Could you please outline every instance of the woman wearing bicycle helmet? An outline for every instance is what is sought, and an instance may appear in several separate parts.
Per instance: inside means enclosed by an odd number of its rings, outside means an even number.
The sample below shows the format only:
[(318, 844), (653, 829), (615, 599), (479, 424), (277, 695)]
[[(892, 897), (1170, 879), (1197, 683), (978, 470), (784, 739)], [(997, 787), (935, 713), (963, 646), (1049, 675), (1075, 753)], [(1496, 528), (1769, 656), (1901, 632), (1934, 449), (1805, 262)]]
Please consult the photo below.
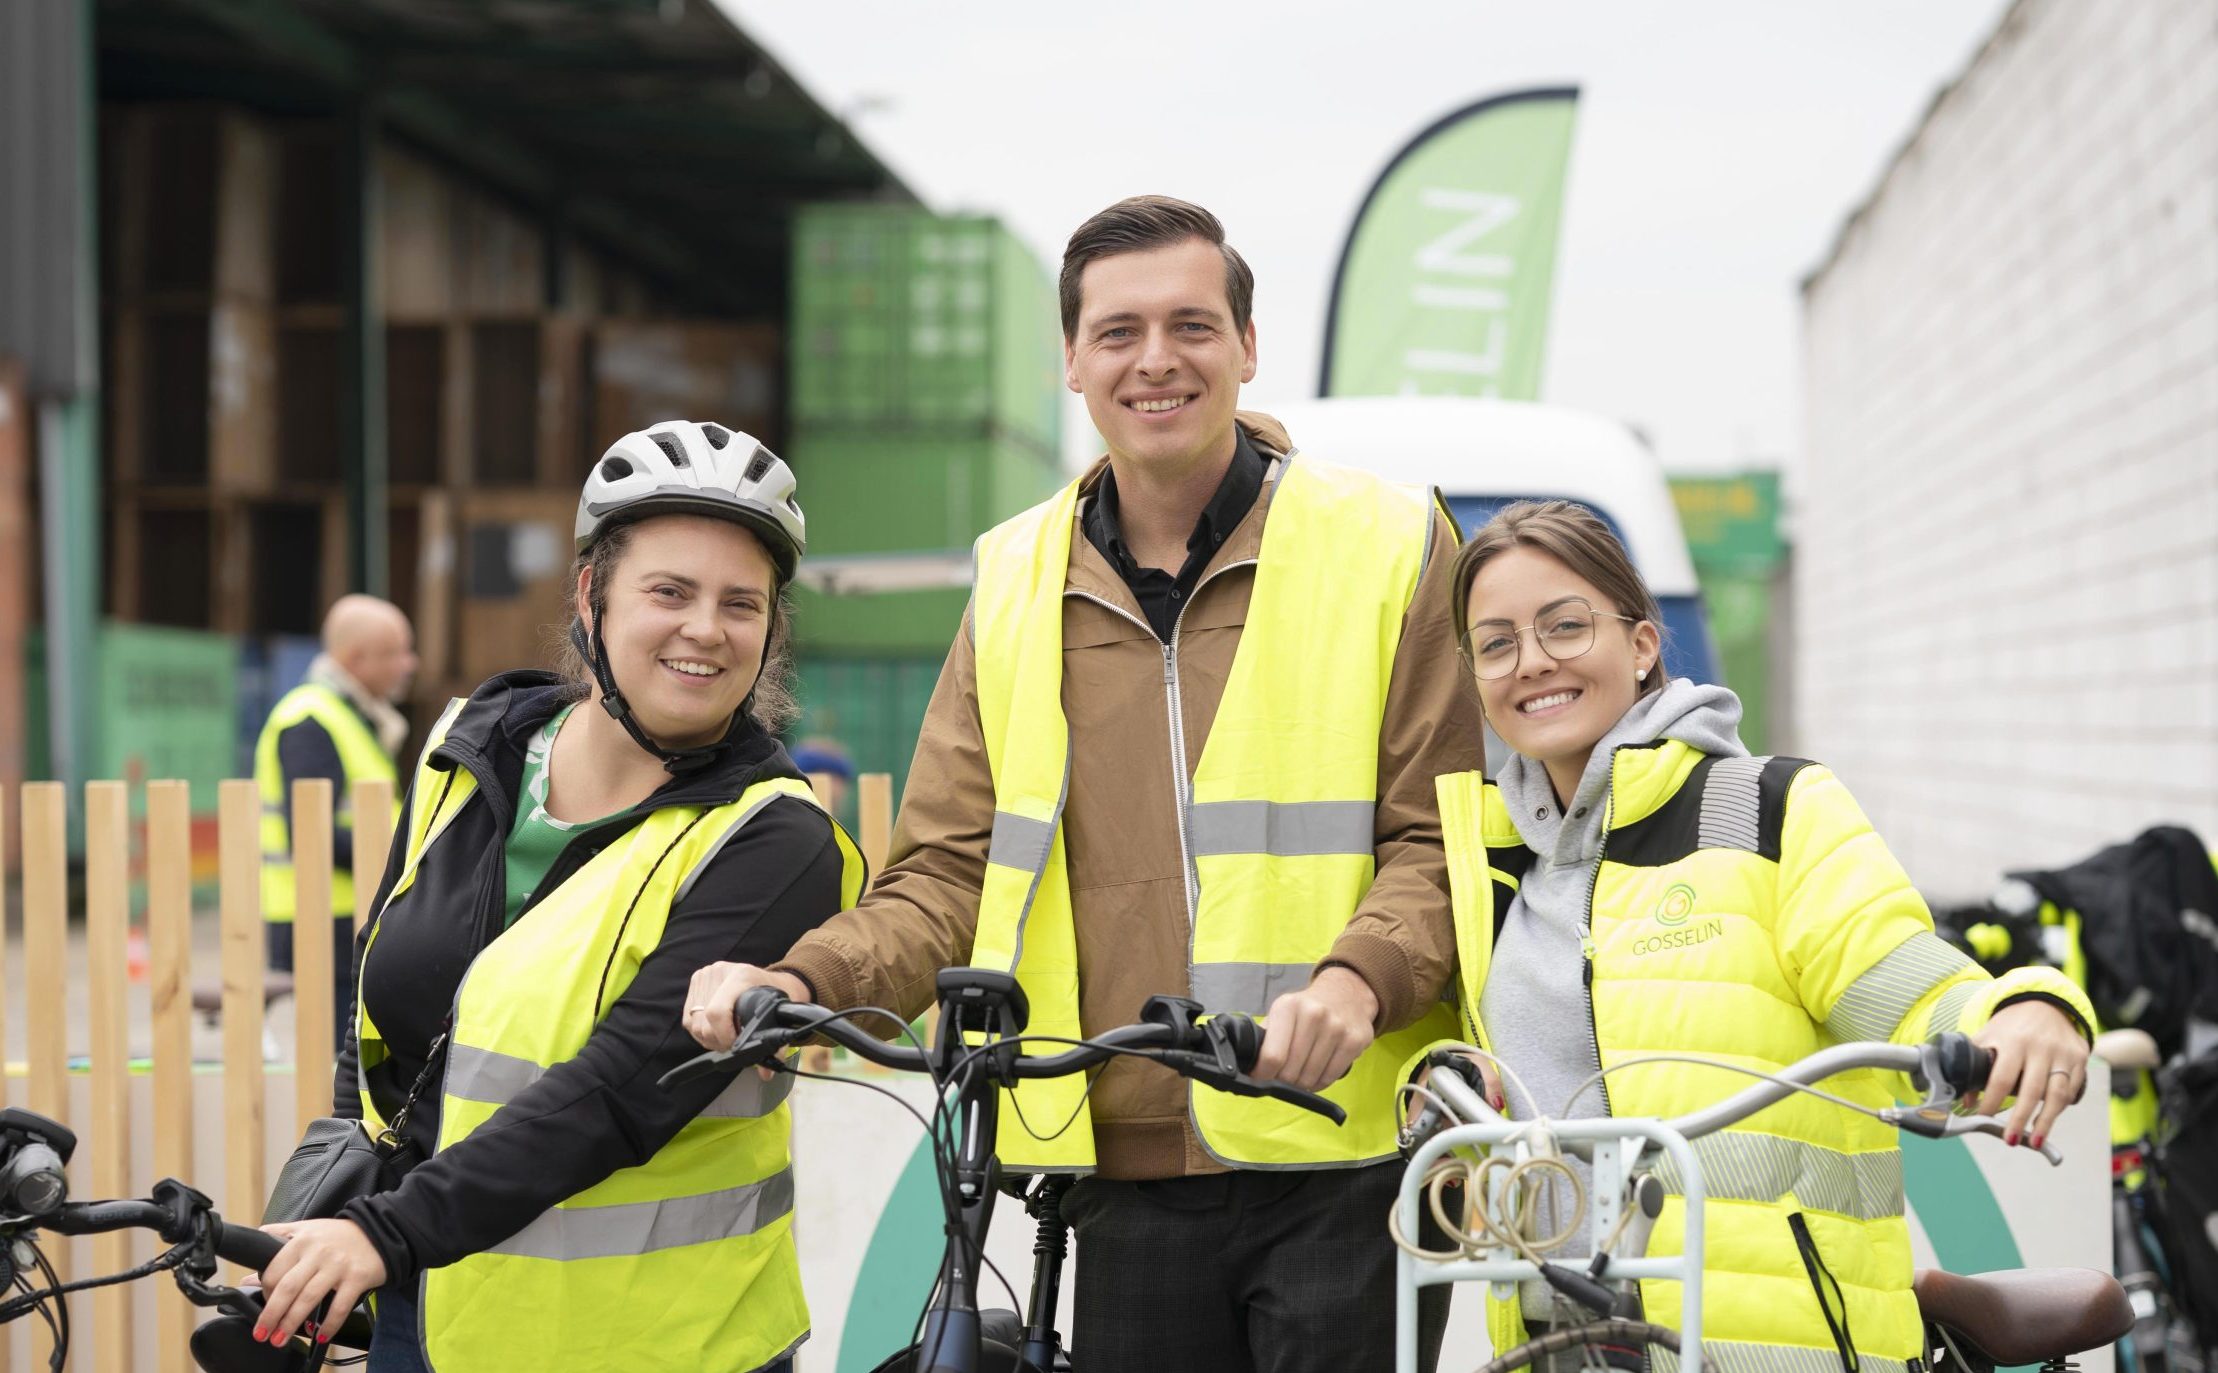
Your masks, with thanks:
[[(1737, 734), (1741, 705), (1726, 688), (1666, 678), (1656, 603), (1613, 533), (1585, 507), (1559, 501), (1510, 505), (1470, 538), (1453, 568), (1452, 609), (1485, 717), (1513, 754), (1492, 783), (1473, 772), (1439, 778), (1467, 1035), (1510, 1067), (1509, 1116), (1672, 1116), (1712, 1104), (1749, 1083), (1745, 1075), (1697, 1063), (1625, 1061), (1666, 1052), (1772, 1071), (1837, 1040), (1917, 1041), (1960, 1029), (1996, 1052), (1986, 1110), (2016, 1096), (2010, 1138), (2038, 1144), (2083, 1085), (2091, 1011), (2080, 992), (2058, 973), (2025, 968), (1996, 981), (1935, 936), (1926, 906), (1840, 782), (1825, 767), (1794, 758), (1749, 758)], [(1704, 1361), (1729, 1369), (1846, 1367), (1898, 1371), (1923, 1353), (1894, 1129), (1855, 1111), (1800, 1094), (1696, 1145), (1708, 1186)], [(1489, 1301), (1489, 1329), (1498, 1351), (1523, 1342), (1528, 1324), (1584, 1321), (1537, 1280), (1511, 1302)], [(1831, 1079), (1830, 1090), (1871, 1107), (1891, 1104), (1890, 1083), (1866, 1072)], [(1642, 1283), (1646, 1319), (1676, 1328), (1681, 1297), (1677, 1283)], [(1680, 1253), (1683, 1214), (1674, 1195), (1653, 1231), (1650, 1254)], [(1553, 1254), (1586, 1268), (1586, 1231)], [(1558, 1182), (1559, 1222), (1570, 1218), (1569, 1185)], [(1501, 1104), (1502, 1078), (1488, 1066), (1487, 1091)]]
[(764, 963), (857, 896), (863, 873), (854, 846), (818, 806), (773, 732), (789, 719), (787, 617), (779, 599), (804, 548), (804, 522), (787, 466), (754, 439), (713, 424), (665, 423), (618, 440), (595, 465), (578, 504), (571, 670), (505, 672), (447, 709), (417, 767), (372, 921), (356, 942), (361, 978), (355, 1028), (340, 1058), (335, 1110), (402, 1139), (416, 1162), (396, 1187), (349, 1202), (338, 1218), (269, 1227), (289, 1240), (269, 1269), (261, 1335), (279, 1344), (329, 1296), (338, 1312), (375, 1288), (378, 1310), (370, 1373), (496, 1370), (749, 1370), (783, 1367), (809, 1326), (792, 1241), (787, 1083), (741, 1072), (665, 1092), (656, 1079), (698, 1050), (679, 1025), (692, 970), (719, 958)]

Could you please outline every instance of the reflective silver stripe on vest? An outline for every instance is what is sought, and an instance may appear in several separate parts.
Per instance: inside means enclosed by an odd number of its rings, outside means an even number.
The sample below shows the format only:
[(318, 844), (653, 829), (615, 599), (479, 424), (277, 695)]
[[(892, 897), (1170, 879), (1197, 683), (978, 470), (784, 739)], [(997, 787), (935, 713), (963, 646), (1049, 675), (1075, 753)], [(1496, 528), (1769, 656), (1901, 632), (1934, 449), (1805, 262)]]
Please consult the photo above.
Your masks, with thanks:
[(1917, 932), (1851, 983), (1837, 1001), (1824, 1024), (1837, 1040), (1889, 1040), (1910, 1010), (1939, 984), (1975, 967), (1971, 960), (1930, 931)]
[(1968, 980), (1943, 992), (1936, 1002), (1927, 1033), (1931, 1035), (1958, 1030), (1965, 1011), (1970, 1002), (1988, 988), (1991, 984), (1983, 980)]
[(762, 1181), (716, 1192), (661, 1200), (598, 1206), (556, 1207), (542, 1213), (521, 1230), (485, 1252), (565, 1261), (607, 1257), (625, 1257), (752, 1234), (792, 1213), (794, 1194), (793, 1175), (789, 1167)]
[(1248, 962), (1223, 962), (1194, 965), (1190, 971), (1190, 995), (1212, 1013), (1234, 1013), (1258, 1016), (1266, 1014), (1276, 997), (1305, 988), (1311, 980), (1314, 963), (1275, 964)]
[(476, 1047), (450, 1043), (448, 1068), (445, 1077), (444, 1095), (457, 1099), (495, 1105), (506, 1104), (527, 1088), (543, 1074), (543, 1068), (530, 1060)]
[(1264, 854), (1281, 857), (1340, 854), (1374, 854), (1375, 803), (1367, 801), (1276, 802), (1245, 800), (1198, 803), (1191, 807), (1191, 833), (1194, 856)]
[(1045, 868), (1051, 850), (1055, 827), (1052, 822), (1037, 820), (1005, 811), (995, 811), (988, 862), (1036, 875)]
[[(450, 1046), (444, 1094), (451, 1098), (498, 1106), (507, 1104), (544, 1074), (544, 1068), (528, 1059), (460, 1044)], [(769, 1115), (790, 1096), (795, 1078), (783, 1073), (766, 1082), (754, 1070), (743, 1071), (698, 1113), (698, 1118), (750, 1119)]]
[[(1852, 1154), (1789, 1138), (1745, 1131), (1724, 1131), (1691, 1141), (1702, 1171), (1706, 1193), (1711, 1200), (1775, 1202), (1791, 1194), (1805, 1207), (1867, 1221), (1901, 1215), (1904, 1206), (1900, 1154), (1892, 1149)], [(1677, 1164), (1666, 1158), (1653, 1171), (1672, 1196), (1684, 1195)]]
[(703, 851), (699, 860), (677, 886), (671, 900), (673, 908), (686, 899), (699, 879), (722, 849), (749, 821), (779, 794), (774, 794), (758, 800), (730, 822), (723, 831)]
[[(1841, 1373), (1843, 1359), (1835, 1349), (1720, 1341), (1705, 1338), (1702, 1343), (1702, 1365), (1705, 1370), (1715, 1369), (1722, 1373)], [(1909, 1365), (1904, 1361), (1880, 1357), (1859, 1351), (1858, 1366), (1862, 1373), (1908, 1373)], [(1676, 1373), (1680, 1365), (1680, 1356), (1657, 1346), (1649, 1346), (1650, 1368), (1657, 1373)]]
[(1768, 759), (1761, 757), (1716, 758), (1709, 771), (1700, 800), (1697, 843), (1700, 848), (1717, 848), (1756, 852), (1760, 851), (1760, 777)]

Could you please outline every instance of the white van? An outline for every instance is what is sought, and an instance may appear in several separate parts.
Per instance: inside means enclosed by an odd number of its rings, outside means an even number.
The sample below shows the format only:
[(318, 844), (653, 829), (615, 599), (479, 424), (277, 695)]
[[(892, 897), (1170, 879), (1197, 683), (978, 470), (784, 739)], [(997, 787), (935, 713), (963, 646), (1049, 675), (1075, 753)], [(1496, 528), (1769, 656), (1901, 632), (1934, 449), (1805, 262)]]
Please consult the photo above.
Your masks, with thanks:
[(1444, 397), (1367, 397), (1312, 400), (1270, 406), (1267, 412), (1284, 422), (1298, 451), (1405, 483), (1437, 486), (1461, 528), (1468, 534), (1515, 500), (1565, 498), (1594, 509), (1625, 544), (1659, 603), (1664, 619), (1665, 662), (1671, 676), (1718, 682), (1717, 660), (1684, 535), (1665, 477), (1656, 456), (1623, 424), (1582, 412), (1537, 403)]

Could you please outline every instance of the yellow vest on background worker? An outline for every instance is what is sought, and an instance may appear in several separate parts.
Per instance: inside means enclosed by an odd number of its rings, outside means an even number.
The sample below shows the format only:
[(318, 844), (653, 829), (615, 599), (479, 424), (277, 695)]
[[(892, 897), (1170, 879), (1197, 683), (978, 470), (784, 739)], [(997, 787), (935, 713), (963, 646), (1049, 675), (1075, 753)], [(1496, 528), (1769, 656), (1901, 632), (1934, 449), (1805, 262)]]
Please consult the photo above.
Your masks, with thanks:
[[(261, 804), (262, 906), (265, 921), (287, 924), (294, 919), (297, 905), (286, 782), (279, 759), (279, 737), (294, 725), (312, 719), (333, 741), (347, 780), (334, 797), (334, 822), (341, 831), (353, 830), (352, 783), (367, 780), (395, 781), (397, 772), (393, 760), (380, 745), (372, 729), (338, 691), (323, 683), (308, 682), (294, 688), (278, 701), (264, 725), (255, 750), (255, 776)], [(335, 918), (351, 918), (356, 910), (353, 872), (342, 868), (332, 873), (332, 911)]]

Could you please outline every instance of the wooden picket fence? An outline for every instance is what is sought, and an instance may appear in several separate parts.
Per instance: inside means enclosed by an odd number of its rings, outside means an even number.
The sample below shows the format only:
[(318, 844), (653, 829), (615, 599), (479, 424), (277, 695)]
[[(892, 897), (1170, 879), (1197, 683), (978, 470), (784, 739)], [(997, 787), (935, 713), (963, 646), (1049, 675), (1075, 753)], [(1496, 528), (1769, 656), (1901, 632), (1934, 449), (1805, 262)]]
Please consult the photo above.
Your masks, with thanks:
[[(85, 788), (83, 1024), (72, 1026), (67, 792), (60, 782), (23, 783), (20, 798), (21, 970), (7, 966), (8, 944), (0, 940), (0, 1064), (8, 1061), (6, 1001), (20, 987), (25, 1015), (22, 1067), (0, 1074), (0, 1104), (21, 1106), (69, 1125), (79, 1136), (70, 1171), (73, 1200), (144, 1196), (159, 1178), (176, 1177), (209, 1194), (227, 1220), (257, 1222), (272, 1171), (306, 1123), (332, 1109), (333, 961), (352, 952), (332, 947), (332, 785), (326, 780), (293, 785), (293, 854), (297, 896), (290, 1061), (265, 1062), (265, 935), (261, 909), (260, 797), (253, 781), (229, 779), (218, 786), (219, 954), (215, 970), (193, 966), (192, 797), (183, 781), (147, 783), (143, 822), (133, 822), (127, 783), (96, 780)], [(184, 1300), (166, 1274), (70, 1296), (71, 1367), (103, 1373), (191, 1373), (188, 1338), (203, 1314)], [(352, 788), (357, 929), (379, 882), (391, 840), (392, 784), (362, 781)], [(155, 1257), (161, 1242), (143, 1231), (66, 1241), (44, 1235), (41, 1245), (65, 1281), (118, 1272)], [(151, 1026), (151, 1060), (140, 1067), (129, 1058), (136, 993), (130, 976), (131, 878), (143, 870), (146, 977), (143, 1023)], [(887, 849), (892, 813), (891, 778), (874, 773), (857, 779), (858, 840), (875, 873)], [(192, 1026), (195, 974), (220, 974), (221, 1064), (194, 1064)], [(43, 1322), (26, 1317), (0, 1328), (0, 1372), (45, 1367), (52, 1337)], [(221, 1161), (198, 1156), (196, 1132), (216, 1135)], [(0, 827), (8, 824), (8, 795), (0, 788)]]

